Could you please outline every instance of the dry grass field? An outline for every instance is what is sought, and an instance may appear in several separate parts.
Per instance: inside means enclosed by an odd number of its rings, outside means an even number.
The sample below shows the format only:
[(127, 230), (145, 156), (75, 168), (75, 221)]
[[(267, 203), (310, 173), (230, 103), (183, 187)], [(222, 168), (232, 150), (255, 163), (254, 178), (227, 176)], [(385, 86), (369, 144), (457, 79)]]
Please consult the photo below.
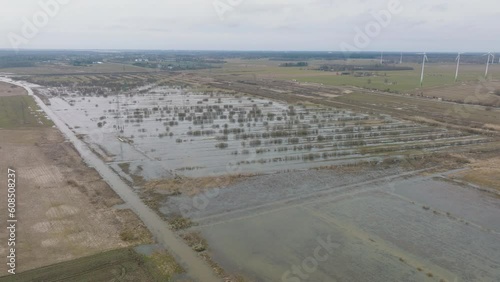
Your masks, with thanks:
[(421, 96), (424, 96), (428, 98), (439, 98), (445, 101), (449, 101), (461, 103), (498, 107), (500, 106), (500, 95), (496, 95), (500, 89), (500, 81), (483, 81), (471, 82), (465, 82), (458, 85), (441, 87), (437, 87), (426, 89), (421, 92)]
[[(123, 210), (112, 208), (118, 204), (122, 204), (121, 200), (100, 177), (97, 172), (85, 165), (78, 154), (56, 129), (46, 128), (26, 130), (0, 130), (1, 150), (2, 159), (0, 169), (3, 173), (10, 167), (16, 170), (18, 180), (17, 185), (18, 213), (18, 272), (24, 271), (98, 253), (104, 251), (152, 241), (149, 232), (130, 210)], [(2, 256), (6, 255), (6, 246), (2, 243), (0, 250)], [(6, 209), (1, 209), (0, 218), (7, 218)], [(2, 198), (6, 198), (6, 189), (1, 189)], [(1, 233), (1, 240), (6, 241), (6, 233)], [(2, 268), (0, 275), (6, 275), (6, 269)], [(126, 235), (131, 232), (136, 235), (130, 237)], [(5, 182), (5, 173), (0, 178)]]
[(491, 158), (483, 159), (473, 161), (468, 169), (454, 175), (454, 179), (455, 178), (477, 185), (481, 187), (493, 189), (500, 191), (500, 158), (496, 157)]
[(26, 95), (27, 93), (24, 89), (18, 86), (2, 82), (0, 82), (0, 97), (15, 96)]

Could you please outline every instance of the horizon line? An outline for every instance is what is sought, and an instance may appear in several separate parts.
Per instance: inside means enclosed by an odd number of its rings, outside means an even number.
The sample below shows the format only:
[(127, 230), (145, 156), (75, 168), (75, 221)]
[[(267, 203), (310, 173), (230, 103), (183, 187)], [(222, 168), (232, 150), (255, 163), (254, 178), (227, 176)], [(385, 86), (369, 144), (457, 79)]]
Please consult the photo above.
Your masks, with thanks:
[(161, 52), (247, 52), (251, 53), (253, 52), (257, 53), (261, 52), (278, 53), (299, 53), (303, 52), (318, 53), (342, 53), (346, 54), (369, 53), (374, 53), (387, 52), (387, 54), (396, 53), (411, 54), (415, 54), (424, 52), (430, 54), (454, 54), (461, 53), (462, 55), (473, 54), (477, 54), (500, 53), (500, 52), (484, 51), (421, 51), (423, 50), (415, 51), (399, 51), (377, 50), (343, 51), (337, 50), (277, 50), (255, 49), (254, 50), (248, 49), (138, 49), (126, 48), (122, 49), (116, 48), (112, 49), (86, 48), (82, 49), (78, 48), (23, 48), (18, 50), (10, 48), (0, 48), (0, 51), (11, 51), (16, 53), (34, 51), (64, 51), (83, 52), (87, 51), (98, 52), (132, 52), (136, 51)]

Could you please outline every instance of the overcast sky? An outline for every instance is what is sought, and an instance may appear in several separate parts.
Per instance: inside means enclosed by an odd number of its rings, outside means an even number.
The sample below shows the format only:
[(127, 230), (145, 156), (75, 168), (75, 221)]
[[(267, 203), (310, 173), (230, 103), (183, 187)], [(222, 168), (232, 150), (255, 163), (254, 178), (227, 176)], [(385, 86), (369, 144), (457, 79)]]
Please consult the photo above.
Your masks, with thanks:
[[(388, 9), (388, 5), (392, 0), (196, 0), (0, 0), (0, 48), (13, 48), (11, 43), (13, 36), (19, 43), (19, 47), (29, 49), (131, 49), (248, 50), (315, 50), (336, 51), (341, 49), (341, 44), (346, 43), (355, 46), (356, 27), (363, 30), (374, 20), (372, 13)], [(393, 14), (389, 26), (381, 28), (380, 34), (369, 38), (369, 43), (362, 46), (361, 50), (414, 51), (500, 51), (500, 1), (496, 0), (399, 0), (403, 11)], [(33, 23), (34, 14), (43, 20), (43, 10), (38, 2), (68, 1), (48, 20), (46, 25), (37, 24), (38, 30), (31, 39), (23, 35), (24, 18)]]

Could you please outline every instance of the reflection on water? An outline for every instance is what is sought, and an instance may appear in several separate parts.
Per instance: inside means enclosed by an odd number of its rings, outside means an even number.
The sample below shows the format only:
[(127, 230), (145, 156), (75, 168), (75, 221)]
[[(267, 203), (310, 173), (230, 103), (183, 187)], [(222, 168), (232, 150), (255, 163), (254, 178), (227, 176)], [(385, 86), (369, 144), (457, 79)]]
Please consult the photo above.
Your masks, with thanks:
[(420, 148), (434, 150), (454, 145), (462, 145), (484, 141), (482, 137), (466, 135), (462, 133), (395, 120), (387, 116), (362, 114), (340, 109), (287, 104), (265, 99), (211, 92), (199, 93), (164, 87), (155, 87), (146, 94), (103, 96), (63, 96), (51, 98), (51, 109), (77, 133), (84, 135), (84, 140), (94, 145), (94, 150), (113, 162), (134, 162), (138, 166), (151, 165), (140, 174), (147, 179), (158, 178), (176, 174), (195, 176), (215, 175), (229, 173), (257, 173), (308, 168), (321, 165), (327, 165), (368, 158), (374, 153)]

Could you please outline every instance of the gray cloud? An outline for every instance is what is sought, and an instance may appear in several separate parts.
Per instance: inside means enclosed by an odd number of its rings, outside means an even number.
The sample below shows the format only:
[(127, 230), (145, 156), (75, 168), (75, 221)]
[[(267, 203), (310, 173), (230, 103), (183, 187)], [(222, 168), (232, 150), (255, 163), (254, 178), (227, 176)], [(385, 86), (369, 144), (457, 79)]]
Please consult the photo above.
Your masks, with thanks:
[[(269, 50), (338, 50), (342, 42), (351, 40), (355, 35), (356, 27), (362, 28), (373, 19), (371, 13), (386, 9), (390, 0), (244, 0), (238, 5), (227, 10), (222, 21), (213, 5), (215, 1), (228, 4), (228, 0), (134, 0), (130, 1), (108, 0), (68, 0), (69, 4), (65, 5), (36, 36), (21, 48), (47, 48), (176, 49), (246, 49)], [(404, 10), (401, 14), (394, 16), (390, 25), (370, 42), (369, 50), (415, 51), (419, 50), (438, 51), (453, 51), (459, 46), (467, 51), (495, 50), (500, 44), (500, 39), (495, 35), (500, 22), (498, 14), (500, 3), (493, 0), (484, 0), (480, 3), (466, 0), (423, 0), (419, 1), (401, 0)], [(11, 48), (8, 33), (20, 34), (24, 18), (31, 19), (40, 8), (37, 2), (54, 0), (0, 0), (0, 48)]]

